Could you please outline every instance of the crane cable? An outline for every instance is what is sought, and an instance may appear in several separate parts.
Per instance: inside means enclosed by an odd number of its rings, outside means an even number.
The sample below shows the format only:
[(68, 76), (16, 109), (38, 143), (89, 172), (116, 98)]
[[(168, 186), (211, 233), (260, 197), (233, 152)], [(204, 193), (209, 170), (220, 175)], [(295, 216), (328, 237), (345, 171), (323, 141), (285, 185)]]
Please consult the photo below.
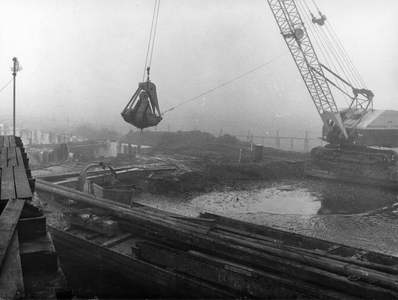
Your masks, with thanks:
[(1, 92), (14, 80), (12, 78), (4, 87), (0, 89), (0, 93)]
[[(315, 31), (318, 36), (320, 36), (319, 41), (320, 39), (320, 47), (323, 47), (327, 55), (326, 57), (324, 54), (327, 64), (332, 65), (334, 70), (338, 70), (339, 69), (335, 66), (337, 65), (344, 74), (346, 78), (349, 78), (346, 73), (345, 68), (342, 64), (341, 61), (335, 51), (333, 43), (332, 44), (330, 40), (324, 31), (317, 27), (316, 27)], [(343, 87), (347, 93), (345, 94), (349, 94), (347, 88), (344, 84)], [(340, 87), (340, 81), (336, 80), (338, 86)], [(332, 73), (335, 78), (336, 76)], [(338, 75), (341, 77), (343, 76)], [(330, 49), (330, 51), (327, 50)]]
[[(335, 33), (332, 26), (330, 22), (327, 22), (326, 26), (325, 26), (327, 33), (323, 31), (319, 30), (323, 36), (323, 40), (328, 44), (327, 48), (331, 49), (331, 51), (335, 59), (342, 71), (346, 77), (351, 79), (357, 86), (361, 85), (365, 87), (366, 86), (361, 77), (359, 73), (352, 62), (352, 61), (342, 45), (342, 44)], [(312, 1), (318, 11), (320, 11), (316, 4), (314, 0)], [(304, 2), (307, 7), (311, 14), (311, 12), (306, 3)], [(319, 26), (315, 28), (320, 29)]]
[[(325, 27), (326, 27), (326, 32), (320, 29), (320, 26), (316, 26), (315, 32), (317, 36), (321, 35), (320, 41), (316, 40), (316, 42), (320, 47), (322, 53), (327, 61), (328, 64), (332, 64), (334, 69), (337, 70), (332, 59), (329, 54), (330, 53), (344, 74), (346, 78), (351, 78), (347, 81), (353, 81), (355, 85), (359, 86), (360, 84), (366, 88), (366, 86), (358, 72), (334, 31), (332, 27), (330, 22), (328, 22)], [(322, 46), (325, 50), (328, 56), (325, 56), (322, 50)], [(304, 1), (305, 4), (312, 17), (313, 16), (308, 6)], [(313, 2), (319, 12), (319, 9), (313, 0)], [(347, 86), (343, 85), (344, 88), (347, 92)], [(308, 15), (303, 14), (309, 19)], [(340, 85), (338, 80), (336, 84)], [(329, 57), (330, 62), (326, 59)], [(345, 99), (344, 92), (343, 94)], [(327, 44), (325, 47), (325, 43)], [(347, 98), (346, 101), (348, 103)]]
[(254, 72), (280, 58), (290, 52), (285, 52), (279, 56), (267, 62), (262, 65), (243, 74), (220, 85), (209, 90), (199, 95), (171, 108), (163, 112), (162, 115), (163, 115), (167, 112), (179, 107), (192, 101), (201, 97), (218, 89), (241, 78), (246, 76), (249, 74)]
[(313, 4), (314, 4), (318, 11), (319, 13), (320, 11), (316, 4), (314, 0), (312, 0)]
[[(307, 30), (311, 31), (312, 35), (318, 37), (315, 39), (315, 43), (317, 44), (322, 55), (326, 61), (327, 64), (331, 64), (333, 65), (333, 69), (336, 69), (332, 57), (330, 57), (330, 53), (326, 50), (331, 48), (330, 47), (326, 47), (323, 43), (323, 39), (321, 35), (320, 30), (315, 30), (315, 33), (312, 26), (310, 26)], [(301, 2), (297, 1), (298, 6), (303, 12), (303, 17), (308, 24), (314, 23), (312, 21), (313, 14), (305, 1), (303, 1), (308, 11), (311, 16), (311, 19), (305, 12), (305, 10), (302, 6)], [(343, 90), (340, 86), (340, 81), (336, 80), (336, 84), (333, 84), (335, 87), (337, 83), (337, 87), (339, 90)], [(344, 93), (343, 91), (343, 96), (348, 106), (348, 102), (345, 96), (347, 93), (348, 95), (347, 89)], [(333, 83), (329, 80), (328, 81), (329, 83)], [(345, 85), (343, 88), (346, 89)], [(324, 76), (323, 73), (322, 76)]]
[(331, 30), (331, 36), (334, 37), (335, 37), (336, 43), (341, 48), (348, 65), (350, 66), (350, 69), (353, 73), (354, 78), (356, 76), (358, 81), (365, 87), (367, 87), (366, 86), (363, 80), (358, 71), (355, 67), (352, 61), (345, 50), (340, 41), (338, 37), (335, 33), (331, 25), (330, 25), (330, 29), (329, 28), (329, 27), (327, 28), (328, 30)]
[[(148, 76), (148, 81), (149, 79), (149, 72), (151, 65), (154, 47), (156, 34), (158, 18), (160, 5), (160, 0), (156, 0), (155, 3), (152, 19), (151, 28), (149, 38), (147, 51), (144, 70), (143, 79), (144, 82), (145, 80), (145, 75), (147, 72)], [(148, 61), (148, 57), (149, 59), (149, 64)]]

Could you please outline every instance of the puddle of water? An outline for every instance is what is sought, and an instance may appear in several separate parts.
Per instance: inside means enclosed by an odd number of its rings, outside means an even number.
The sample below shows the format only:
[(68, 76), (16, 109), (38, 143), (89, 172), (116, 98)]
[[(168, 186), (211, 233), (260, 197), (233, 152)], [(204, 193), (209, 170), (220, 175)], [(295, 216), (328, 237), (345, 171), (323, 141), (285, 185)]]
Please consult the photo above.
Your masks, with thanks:
[(316, 214), (322, 203), (305, 188), (294, 188), (290, 186), (282, 186), (248, 191), (227, 192), (221, 193), (212, 193), (200, 196), (192, 200), (191, 204), (199, 210), (210, 211), (220, 211), (235, 213), (259, 213), (264, 212), (274, 214), (287, 214), (310, 215)]
[[(197, 218), (200, 212), (208, 212), (260, 225), (269, 226), (296, 233), (323, 239), (356, 247), (398, 256), (398, 206), (396, 202), (396, 193), (352, 185), (346, 186), (339, 182), (318, 182), (287, 181), (283, 182), (267, 182), (262, 186), (257, 185), (247, 190), (215, 192), (202, 195), (190, 200), (180, 200), (155, 197), (142, 197), (138, 202), (167, 211)], [(389, 209), (383, 210), (386, 205)]]

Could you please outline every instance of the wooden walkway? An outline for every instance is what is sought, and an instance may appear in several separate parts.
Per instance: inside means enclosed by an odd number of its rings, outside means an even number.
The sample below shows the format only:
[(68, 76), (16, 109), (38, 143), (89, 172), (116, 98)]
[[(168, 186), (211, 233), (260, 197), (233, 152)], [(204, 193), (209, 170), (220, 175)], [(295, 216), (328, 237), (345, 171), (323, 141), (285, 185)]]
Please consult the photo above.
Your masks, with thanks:
[(59, 265), (58, 258), (51, 237), (46, 228), (46, 219), (43, 215), (40, 206), (34, 198), (35, 181), (32, 177), (28, 159), (20, 138), (12, 136), (0, 136), (0, 259), (0, 299), (38, 298), (45, 299), (53, 299), (66, 293), (65, 283), (63, 275)]

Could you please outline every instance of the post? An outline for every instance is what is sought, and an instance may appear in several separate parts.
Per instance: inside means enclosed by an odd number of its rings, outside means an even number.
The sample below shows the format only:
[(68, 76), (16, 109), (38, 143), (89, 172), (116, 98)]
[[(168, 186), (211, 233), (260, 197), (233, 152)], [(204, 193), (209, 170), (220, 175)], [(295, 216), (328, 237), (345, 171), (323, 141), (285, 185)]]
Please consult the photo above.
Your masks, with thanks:
[(15, 138), (16, 134), (16, 76), (18, 60), (15, 56), (13, 59), (13, 74), (12, 72), (13, 78), (13, 135)]
[(307, 152), (309, 151), (309, 144), (308, 135), (308, 131), (306, 131), (306, 137), (304, 143), (304, 151)]
[(279, 130), (277, 130), (277, 135), (275, 139), (275, 144), (277, 149), (280, 149), (280, 141), (279, 134)]

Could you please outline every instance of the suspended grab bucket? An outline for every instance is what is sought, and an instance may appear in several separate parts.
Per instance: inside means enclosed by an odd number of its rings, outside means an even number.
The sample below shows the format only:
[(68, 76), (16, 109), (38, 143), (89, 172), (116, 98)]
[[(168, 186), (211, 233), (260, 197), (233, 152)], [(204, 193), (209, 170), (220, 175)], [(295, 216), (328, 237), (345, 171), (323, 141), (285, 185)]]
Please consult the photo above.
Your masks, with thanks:
[(124, 120), (128, 123), (140, 129), (155, 126), (162, 120), (157, 97), (155, 84), (149, 81), (140, 83), (137, 90), (121, 114)]

